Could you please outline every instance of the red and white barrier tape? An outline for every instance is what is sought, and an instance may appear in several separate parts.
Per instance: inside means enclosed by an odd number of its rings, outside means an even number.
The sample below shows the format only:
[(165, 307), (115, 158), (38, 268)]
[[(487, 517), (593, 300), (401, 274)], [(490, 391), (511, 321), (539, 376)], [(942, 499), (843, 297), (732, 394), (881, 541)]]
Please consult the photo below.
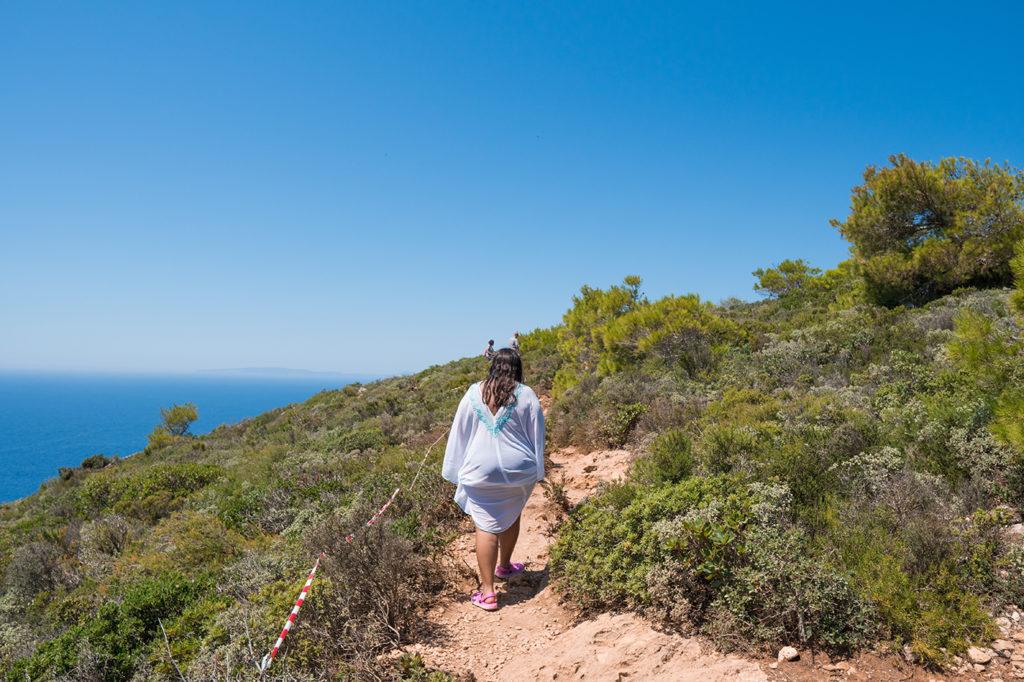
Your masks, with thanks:
[[(259, 670), (262, 674), (267, 671), (277, 655), (280, 648), (297, 619), (300, 609), (306, 598), (318, 568), (321, 560), (326, 556), (326, 552), (321, 552), (314, 564), (289, 616), (282, 629), (279, 636), (271, 650), (264, 656), (259, 665)], [(395, 500), (402, 488), (397, 486), (390, 497), (381, 508), (370, 517), (365, 524), (366, 528), (376, 524)], [(431, 451), (448, 432), (447, 428), (427, 449), (419, 464), (418, 469), (408, 489), (413, 489)], [(344, 539), (348, 544), (354, 541), (355, 535), (350, 533)]]
[(302, 605), (312, 584), (321, 559), (326, 554), (322, 552), (318, 557), (311, 571), (279, 636), (274, 645), (269, 653), (265, 655), (260, 664), (260, 671), (263, 672), (267, 670), (274, 659), (293, 625), (296, 621)]

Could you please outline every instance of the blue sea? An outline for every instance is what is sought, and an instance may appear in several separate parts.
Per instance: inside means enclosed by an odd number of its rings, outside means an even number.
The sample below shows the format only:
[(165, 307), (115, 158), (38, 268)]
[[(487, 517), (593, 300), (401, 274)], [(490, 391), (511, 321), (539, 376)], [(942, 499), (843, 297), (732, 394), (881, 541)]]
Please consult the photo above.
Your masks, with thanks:
[(367, 377), (328, 375), (276, 377), (203, 375), (143, 376), (0, 372), (0, 501), (9, 501), (35, 492), (40, 483), (56, 475), (60, 466), (77, 466), (85, 458), (96, 453), (127, 456), (145, 447), (148, 433), (161, 421), (160, 409), (176, 403), (194, 402), (200, 415), (191, 432), (203, 434), (225, 423), (232, 423), (290, 403), (303, 401), (323, 389), (334, 389)]

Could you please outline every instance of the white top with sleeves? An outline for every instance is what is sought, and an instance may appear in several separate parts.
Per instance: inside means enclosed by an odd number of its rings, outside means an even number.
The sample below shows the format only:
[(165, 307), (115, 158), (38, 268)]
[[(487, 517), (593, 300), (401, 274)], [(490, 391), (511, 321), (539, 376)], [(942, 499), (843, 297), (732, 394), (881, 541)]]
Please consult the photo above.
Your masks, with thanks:
[(527, 386), (519, 384), (513, 394), (514, 400), (493, 414), (482, 398), (482, 383), (476, 383), (469, 388), (459, 405), (448, 440), (442, 470), (443, 478), (457, 485), (454, 499), (482, 530), (498, 534), (511, 526), (520, 515), (535, 483), (544, 478), (544, 447), (545, 429), (543, 412), (536, 394)]

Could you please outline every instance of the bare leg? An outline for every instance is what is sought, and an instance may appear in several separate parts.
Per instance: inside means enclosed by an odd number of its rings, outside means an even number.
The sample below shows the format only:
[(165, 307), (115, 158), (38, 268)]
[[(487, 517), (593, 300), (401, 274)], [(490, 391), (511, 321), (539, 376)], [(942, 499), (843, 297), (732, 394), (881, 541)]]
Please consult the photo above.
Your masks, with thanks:
[(494, 575), (498, 554), (499, 536), (477, 528), (475, 536), (476, 540), (476, 554), (481, 585), (480, 589), (483, 594), (495, 592), (494, 583)]
[(521, 517), (518, 517), (514, 523), (507, 529), (497, 536), (500, 554), (500, 561), (499, 565), (505, 568), (509, 568), (511, 563), (512, 554), (518, 538), (520, 527), (520, 521)]

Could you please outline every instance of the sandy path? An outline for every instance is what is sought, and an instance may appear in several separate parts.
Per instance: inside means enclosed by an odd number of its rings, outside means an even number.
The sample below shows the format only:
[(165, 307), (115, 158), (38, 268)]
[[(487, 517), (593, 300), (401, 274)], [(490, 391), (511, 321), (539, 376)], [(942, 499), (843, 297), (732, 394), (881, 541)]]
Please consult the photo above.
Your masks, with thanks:
[[(466, 596), (476, 585), (472, 527), (467, 522), (467, 532), (453, 543), (453, 552), (466, 573), (458, 597), (439, 605), (427, 615), (434, 636), (407, 649), (422, 655), (428, 665), (481, 681), (560, 680), (763, 680), (767, 678), (756, 662), (717, 653), (698, 640), (658, 632), (634, 614), (603, 615), (582, 621), (561, 603), (548, 584), (548, 551), (553, 538), (550, 527), (563, 516), (558, 506), (537, 486), (524, 512), (522, 528), (515, 558), (526, 563), (528, 572), (499, 588), (501, 609), (490, 614), (470, 605)], [(629, 466), (630, 454), (622, 449), (584, 453), (571, 447), (552, 453), (548, 479), (553, 482), (564, 481), (566, 495), (574, 505), (595, 490), (599, 483), (621, 477)]]

